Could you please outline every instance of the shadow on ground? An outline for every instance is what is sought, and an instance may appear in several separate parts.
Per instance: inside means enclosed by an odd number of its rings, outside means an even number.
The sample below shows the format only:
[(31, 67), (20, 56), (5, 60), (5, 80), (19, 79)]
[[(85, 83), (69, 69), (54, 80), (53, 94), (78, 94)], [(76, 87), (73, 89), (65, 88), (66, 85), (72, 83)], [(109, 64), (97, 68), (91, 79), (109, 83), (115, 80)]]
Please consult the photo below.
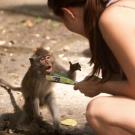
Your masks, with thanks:
[(0, 135), (10, 135), (8, 134), (17, 135), (93, 135), (88, 126), (86, 124), (84, 127), (80, 127), (76, 128), (66, 127), (62, 126), (59, 132), (55, 130), (53, 126), (50, 124), (44, 121), (44, 124), (43, 122), (42, 126), (37, 125), (36, 123), (32, 123), (28, 126), (24, 128), (19, 129), (18, 130), (14, 124), (14, 120), (15, 121), (17, 116), (19, 116), (19, 111), (18, 113), (10, 114), (3, 114), (1, 119), (0, 128)]
[(40, 125), (35, 122), (32, 122), (23, 127), (21, 124), (21, 128), (17, 128), (16, 126), (16, 122), (21, 116), (23, 112), (22, 111), (17, 104), (13, 95), (11, 91), (4, 87), (7, 91), (10, 97), (12, 105), (14, 109), (14, 113), (6, 113), (1, 115), (0, 118), (0, 135), (10, 135), (8, 134), (17, 135), (93, 135), (91, 130), (90, 129), (87, 124), (82, 127), (75, 128), (67, 127), (61, 125), (61, 128), (59, 132), (54, 129), (53, 125), (50, 125), (52, 124), (45, 122), (47, 121), (42, 121), (42, 125), (41, 123)]
[(0, 8), (0, 10), (6, 11), (14, 14), (20, 14), (28, 16), (37, 17), (41, 17), (46, 19), (50, 19), (58, 21), (60, 21), (60, 19), (54, 15), (53, 14), (49, 9), (47, 6), (48, 5), (22, 5), (20, 6), (15, 6), (3, 8)]

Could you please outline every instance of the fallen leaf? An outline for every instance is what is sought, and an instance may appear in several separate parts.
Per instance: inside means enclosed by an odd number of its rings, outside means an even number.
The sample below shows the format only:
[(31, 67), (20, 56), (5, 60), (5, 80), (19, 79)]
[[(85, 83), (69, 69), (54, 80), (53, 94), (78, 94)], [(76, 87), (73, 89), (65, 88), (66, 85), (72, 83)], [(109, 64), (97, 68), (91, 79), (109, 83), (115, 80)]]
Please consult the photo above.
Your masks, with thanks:
[(71, 126), (73, 127), (77, 125), (77, 121), (76, 121), (72, 119), (66, 119), (62, 121), (61, 122), (62, 125)]

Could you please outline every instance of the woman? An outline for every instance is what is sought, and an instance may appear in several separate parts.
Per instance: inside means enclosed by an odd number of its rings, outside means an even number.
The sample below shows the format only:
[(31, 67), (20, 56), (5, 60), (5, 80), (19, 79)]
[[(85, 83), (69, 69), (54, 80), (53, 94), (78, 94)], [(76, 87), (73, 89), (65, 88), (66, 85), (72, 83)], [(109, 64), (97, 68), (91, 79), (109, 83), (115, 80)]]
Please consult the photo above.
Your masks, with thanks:
[[(93, 97), (101, 93), (108, 93), (114, 96), (99, 96), (93, 99), (88, 105), (86, 112), (86, 117), (89, 124), (98, 135), (135, 135), (135, 0), (48, 0), (48, 5), (53, 11), (56, 15), (60, 16), (68, 29), (72, 31), (82, 35), (88, 39), (90, 43), (90, 47), (92, 55), (91, 62), (94, 66), (91, 76), (75, 85), (74, 89), (78, 89), (87, 96)], [(102, 79), (98, 78), (97, 76), (101, 71)]]

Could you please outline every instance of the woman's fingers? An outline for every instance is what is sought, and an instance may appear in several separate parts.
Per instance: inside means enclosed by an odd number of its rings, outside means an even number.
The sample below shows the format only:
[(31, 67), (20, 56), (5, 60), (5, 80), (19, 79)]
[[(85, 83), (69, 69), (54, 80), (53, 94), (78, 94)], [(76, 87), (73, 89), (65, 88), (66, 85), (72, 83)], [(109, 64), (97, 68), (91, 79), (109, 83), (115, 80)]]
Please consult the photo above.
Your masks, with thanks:
[(77, 82), (74, 86), (74, 90), (78, 90), (78, 84)]
[(74, 89), (77, 90), (83, 91), (84, 90), (89, 88), (89, 82), (87, 81), (83, 81), (79, 82), (74, 85)]
[(85, 80), (84, 80), (75, 84), (74, 87), (75, 90), (78, 90), (85, 95), (91, 97), (95, 96), (100, 93), (100, 86), (99, 79), (97, 78), (93, 78), (95, 79)]

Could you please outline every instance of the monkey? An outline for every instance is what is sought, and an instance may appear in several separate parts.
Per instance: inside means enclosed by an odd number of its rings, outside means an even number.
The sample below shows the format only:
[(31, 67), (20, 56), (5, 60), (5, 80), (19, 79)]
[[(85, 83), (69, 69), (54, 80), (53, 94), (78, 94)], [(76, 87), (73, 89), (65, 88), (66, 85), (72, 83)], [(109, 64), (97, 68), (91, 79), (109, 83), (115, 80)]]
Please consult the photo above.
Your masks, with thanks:
[(40, 107), (47, 105), (51, 113), (53, 120), (54, 127), (57, 128), (59, 127), (59, 114), (55, 99), (53, 90), (52, 89), (54, 83), (50, 82), (46, 80), (46, 75), (51, 74), (57, 72), (62, 72), (66, 73), (69, 78), (75, 80), (76, 74), (75, 70), (81, 70), (81, 67), (79, 63), (71, 64), (73, 63), (69, 62), (70, 66), (69, 70), (66, 70), (61, 66), (55, 62), (55, 58), (54, 58), (53, 54), (41, 47), (39, 48), (37, 48), (37, 49), (33, 55), (29, 58), (30, 64), (30, 66), (27, 71), (23, 78), (21, 83), (21, 87), (15, 87), (9, 84), (9, 83), (2, 79), (0, 79), (0, 86), (5, 87), (3, 88), (10, 89), (16, 91), (21, 91), (24, 99), (24, 103), (23, 107), (24, 115), (20, 118), (21, 120), (19, 121), (23, 121), (26, 117), (31, 120), (34, 120), (38, 122), (42, 120), (42, 117), (40, 113)]

